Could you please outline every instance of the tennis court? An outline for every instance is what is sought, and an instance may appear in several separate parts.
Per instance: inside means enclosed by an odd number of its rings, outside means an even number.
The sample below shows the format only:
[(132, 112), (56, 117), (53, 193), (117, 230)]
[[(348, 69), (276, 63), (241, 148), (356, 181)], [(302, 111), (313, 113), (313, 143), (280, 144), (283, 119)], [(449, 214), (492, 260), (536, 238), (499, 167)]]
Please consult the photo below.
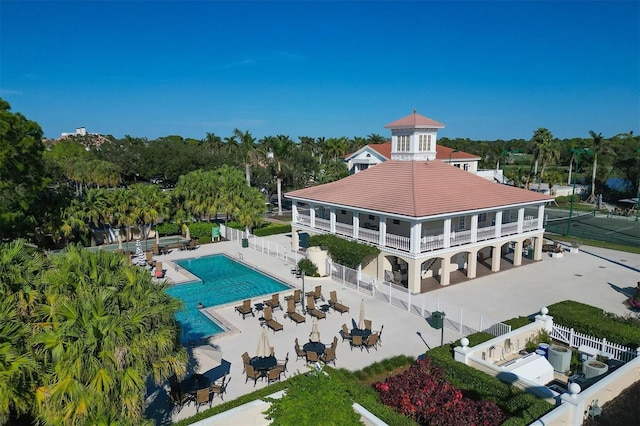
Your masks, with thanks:
[[(592, 213), (574, 212), (571, 219), (571, 227), (570, 232), (571, 236), (601, 241), (623, 244), (636, 247), (640, 246), (640, 221), (636, 221), (636, 217), (630, 217), (598, 215), (594, 216)], [(566, 235), (568, 230), (569, 214), (568, 210), (550, 209), (545, 209), (545, 226), (546, 232)]]

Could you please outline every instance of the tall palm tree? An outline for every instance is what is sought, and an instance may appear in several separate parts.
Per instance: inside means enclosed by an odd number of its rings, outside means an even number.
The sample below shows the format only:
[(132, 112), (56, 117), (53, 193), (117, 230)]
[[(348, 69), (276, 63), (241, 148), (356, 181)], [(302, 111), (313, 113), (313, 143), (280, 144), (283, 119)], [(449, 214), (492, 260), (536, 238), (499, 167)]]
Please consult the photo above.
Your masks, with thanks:
[(243, 132), (236, 128), (233, 132), (235, 136), (239, 139), (240, 143), (239, 144), (240, 152), (245, 168), (245, 175), (247, 182), (248, 186), (251, 186), (251, 178), (250, 169), (251, 165), (257, 163), (257, 156), (255, 144), (255, 140), (249, 131)]
[(387, 139), (387, 138), (384, 137), (378, 134), (371, 134), (367, 136), (367, 143), (372, 144), (378, 144), (385, 143)]
[(336, 161), (344, 155), (347, 148), (347, 141), (345, 137), (341, 137), (339, 138), (331, 138), (327, 140), (326, 147), (326, 151), (327, 157), (331, 158), (332, 160)]
[(598, 156), (609, 155), (615, 155), (615, 153), (609, 145), (607, 140), (603, 138), (601, 133), (596, 134), (592, 129), (589, 133), (592, 139), (591, 144), (591, 150), (594, 156), (592, 172), (591, 189), (591, 193), (586, 202), (592, 203), (596, 202), (595, 188), (595, 184), (597, 171), (598, 160)]

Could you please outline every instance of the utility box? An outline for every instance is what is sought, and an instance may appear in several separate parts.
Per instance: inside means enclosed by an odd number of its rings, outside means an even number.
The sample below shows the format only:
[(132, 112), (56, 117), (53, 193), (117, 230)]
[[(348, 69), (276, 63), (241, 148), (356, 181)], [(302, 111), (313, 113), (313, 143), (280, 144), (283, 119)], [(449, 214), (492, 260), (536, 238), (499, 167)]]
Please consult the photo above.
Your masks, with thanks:
[(438, 311), (434, 311), (432, 314), (431, 321), (431, 326), (436, 329), (442, 329), (443, 327), (443, 313)]
[(244, 248), (248, 248), (249, 244), (248, 238), (243, 238), (242, 241), (242, 247)]

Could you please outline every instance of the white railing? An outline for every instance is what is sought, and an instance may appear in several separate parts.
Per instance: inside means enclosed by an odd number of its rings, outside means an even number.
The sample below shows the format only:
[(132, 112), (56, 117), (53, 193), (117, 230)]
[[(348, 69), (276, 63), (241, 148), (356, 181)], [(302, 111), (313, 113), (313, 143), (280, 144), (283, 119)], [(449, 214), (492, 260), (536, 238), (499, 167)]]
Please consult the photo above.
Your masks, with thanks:
[(358, 239), (361, 240), (367, 241), (376, 244), (380, 243), (379, 242), (379, 231), (373, 230), (366, 228), (359, 228), (358, 231)]
[(566, 343), (575, 349), (581, 346), (586, 346), (594, 349), (601, 354), (605, 354), (612, 358), (626, 362), (631, 360), (638, 356), (638, 351), (618, 344), (609, 342), (604, 338), (600, 339), (586, 334), (577, 332), (572, 328), (562, 326), (554, 323), (552, 328), (551, 337), (559, 341)]
[(502, 224), (501, 227), (501, 235), (504, 236), (515, 234), (517, 233), (518, 223), (516, 222), (511, 223)]
[(537, 219), (533, 218), (535, 219), (525, 219), (523, 226), (523, 231), (536, 230), (538, 227)]
[(393, 234), (386, 233), (386, 237), (385, 244), (388, 247), (394, 248), (405, 251), (410, 251), (410, 238)]
[(337, 234), (344, 235), (350, 237), (354, 236), (353, 235), (353, 227), (352, 225), (339, 222), (336, 222), (335, 227), (335, 233)]
[(444, 234), (439, 234), (441, 235), (423, 236), (421, 239), (421, 246), (420, 248), (421, 252), (431, 251), (434, 250), (439, 249), (444, 247)]
[(373, 297), (394, 306), (424, 318), (430, 318), (434, 311), (445, 312), (444, 326), (466, 336), (479, 331), (487, 332), (497, 336), (511, 332), (510, 326), (470, 310), (443, 301), (438, 298), (431, 297), (432, 293), (412, 294), (405, 287), (386, 281), (380, 281), (359, 271), (328, 261), (327, 268), (332, 279), (344, 286)]
[(451, 232), (451, 237), (450, 241), (451, 246), (454, 246), (469, 243), (471, 242), (471, 231), (469, 230), (467, 231)]
[(310, 225), (311, 221), (311, 219), (309, 215), (304, 215), (299, 213), (295, 216), (297, 217), (296, 222), (296, 223), (306, 225)]
[(481, 241), (489, 239), (495, 238), (495, 226), (490, 226), (486, 227), (478, 228), (477, 233), (477, 241)]
[(315, 217), (315, 227), (322, 230), (329, 231), (330, 231), (331, 227), (331, 225), (330, 220)]
[(278, 244), (266, 238), (253, 235), (246, 236), (246, 232), (232, 228), (230, 228), (222, 224), (220, 224), (221, 234), (226, 240), (241, 243), (244, 238), (247, 238), (249, 245), (248, 247), (255, 250), (292, 264), (296, 265), (302, 259), (306, 257), (287, 246)]

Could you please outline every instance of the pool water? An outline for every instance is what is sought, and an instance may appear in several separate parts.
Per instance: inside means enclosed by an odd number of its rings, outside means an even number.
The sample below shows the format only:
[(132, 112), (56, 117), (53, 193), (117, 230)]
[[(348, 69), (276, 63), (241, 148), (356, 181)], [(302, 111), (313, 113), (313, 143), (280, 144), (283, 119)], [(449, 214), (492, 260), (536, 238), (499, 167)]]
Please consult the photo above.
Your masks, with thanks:
[(202, 280), (193, 282), (171, 286), (167, 288), (167, 294), (184, 301), (184, 309), (177, 313), (177, 318), (183, 329), (182, 341), (185, 343), (205, 338), (225, 331), (223, 327), (210, 320), (197, 306), (200, 302), (206, 307), (216, 306), (269, 294), (289, 289), (289, 286), (259, 271), (246, 266), (224, 255), (216, 255), (182, 260), (174, 262)]

